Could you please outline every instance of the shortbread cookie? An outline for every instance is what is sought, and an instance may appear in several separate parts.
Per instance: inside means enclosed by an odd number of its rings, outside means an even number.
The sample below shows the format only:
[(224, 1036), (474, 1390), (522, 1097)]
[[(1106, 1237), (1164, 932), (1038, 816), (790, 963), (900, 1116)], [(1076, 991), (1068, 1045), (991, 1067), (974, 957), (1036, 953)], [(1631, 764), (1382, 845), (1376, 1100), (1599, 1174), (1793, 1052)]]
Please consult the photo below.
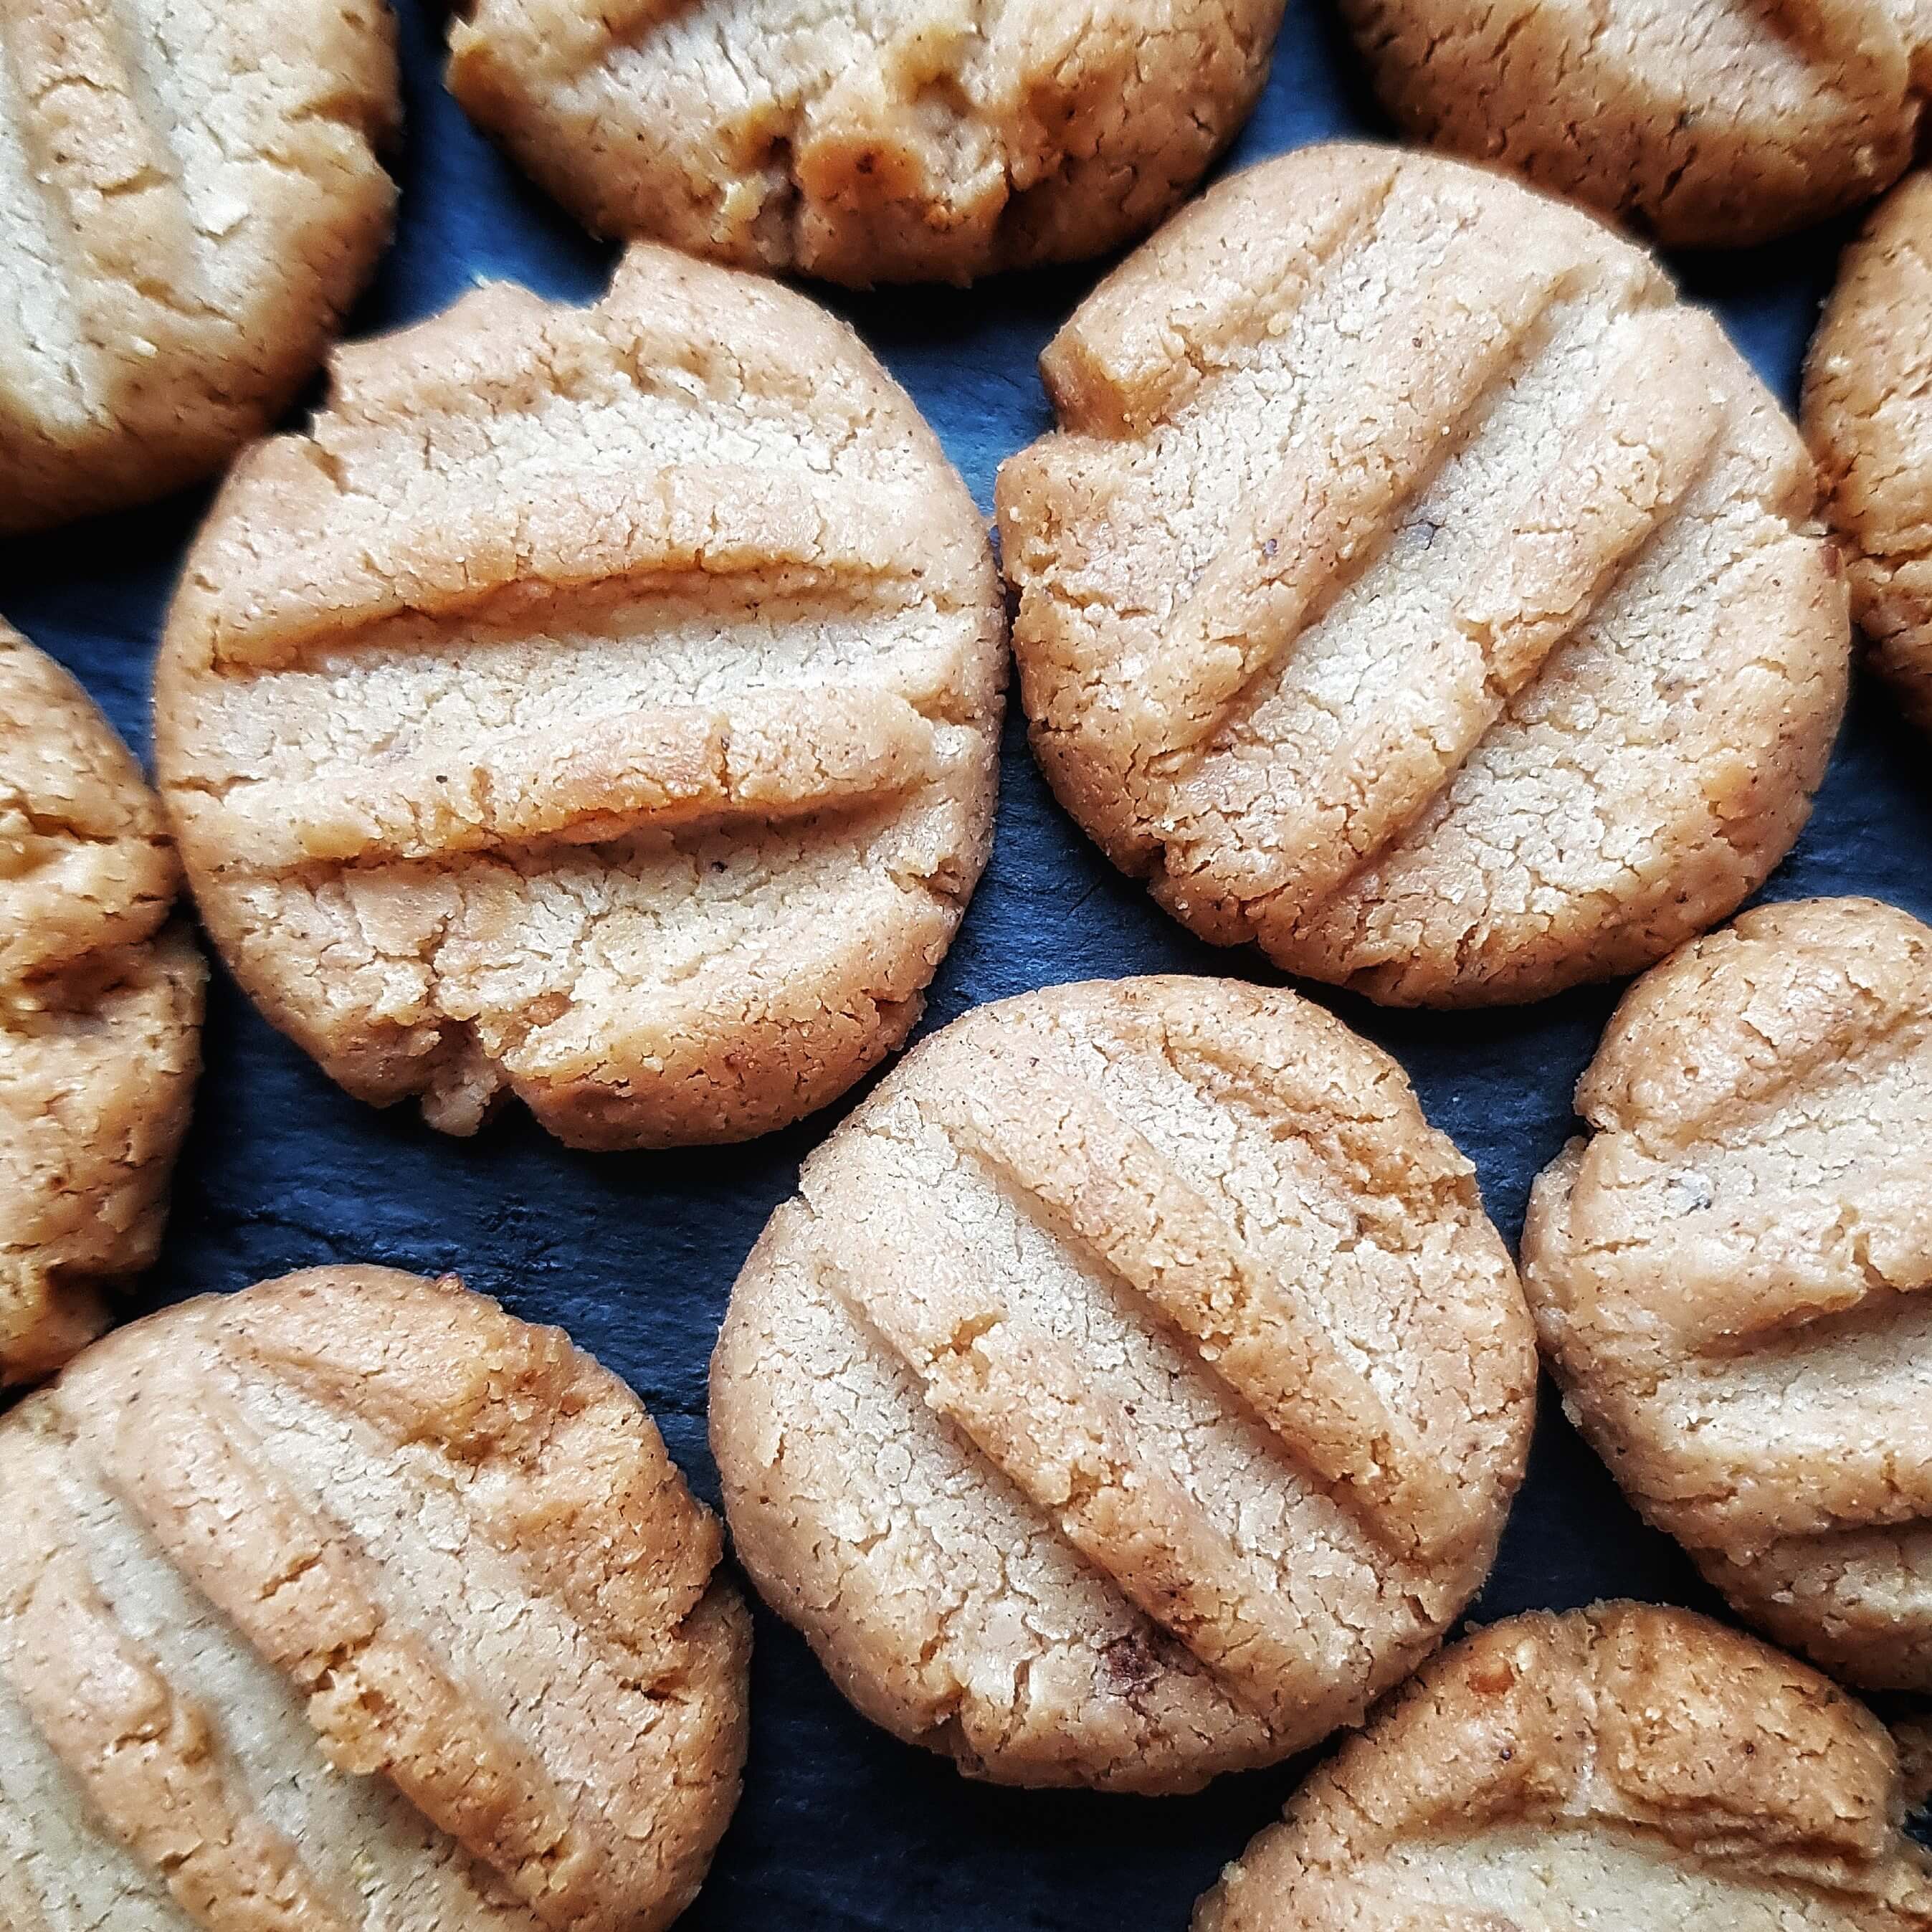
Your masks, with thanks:
[(0, 1923), (38, 1932), (656, 1932), (694, 1896), (736, 1799), (745, 1741), (749, 1623), (737, 1591), (719, 1575), (720, 1528), (690, 1494), (635, 1396), (555, 1330), (528, 1327), (448, 1277), (434, 1282), (385, 1269), (338, 1266), (176, 1306), (103, 1341), (0, 1426)]
[(1654, 264), (1586, 215), (1463, 164), (1361, 146), (1298, 152), (1228, 181), (1169, 225), (1090, 296), (1042, 358), (1062, 426), (1003, 469), (998, 496), (1007, 570), (1021, 596), (1015, 642), (1037, 754), (1060, 798), (1112, 856), (1200, 935), (1220, 944), (1256, 940), (1280, 965), (1396, 1004), (1462, 1004), (1536, 998), (1582, 980), (1636, 970), (1736, 908), (1784, 854), (1806, 818), (1842, 712), (1850, 645), (1844, 589), (1814, 518), (1813, 467), (1796, 435), (1708, 314), (1681, 304)]
[(209, 472), (278, 416), (312, 372), (387, 237), (394, 191), (376, 156), (398, 111), (394, 24), (383, 0), (0, 0), (0, 534), (146, 500)]
[(180, 878), (158, 803), (133, 758), (80, 686), (55, 663), (0, 622), (0, 1387), (33, 1380), (61, 1365), (106, 1324), (102, 1291), (149, 1265), (161, 1241), (170, 1179), (198, 1072), (205, 965), (182, 926), (167, 924)]
[(1165, 1792), (1282, 1757), (1350, 1721), (1426, 1654), (1484, 1580), (1524, 1462), (1536, 1381), (1531, 1328), (1516, 1279), (1464, 1159), (1426, 1123), (1397, 1065), (1296, 995), (1210, 980), (1159, 978), (1062, 987), (980, 1008), (930, 1039), (811, 1159), (740, 1276), (712, 1365), (711, 1431), (738, 1556), (774, 1608), (801, 1628), (844, 1690), (874, 1720), (998, 1781)]
[(1898, 1761), (1885, 1732), (1868, 1712), (1811, 1671), (1750, 1639), (1681, 1610), (1626, 1603), (1558, 1616), (1535, 1612), (1490, 1627), (1445, 1653), (1295, 1793), (1283, 1822), (1264, 1832), (1200, 1904), (1193, 1932), (1540, 1932), (1559, 1926), (1624, 1932), (1922, 1932), (1932, 1924), (1932, 1862), (1904, 1836)]
[(1592, 1137), (1574, 1142), (1537, 1184), (1522, 1245), (1525, 1271), (1546, 1352), (1575, 1419), (1647, 1517), (1682, 1541), (1742, 1614), (1855, 1683), (1932, 1691), (1932, 1200), (1925, 1156), (1932, 1135), (1932, 931), (1872, 901), (1826, 899), (1760, 908), (1647, 975), (1622, 1002), (1576, 1096)]
[(1855, 615), (1874, 644), (1874, 663), (1892, 682), (1921, 728), (1932, 730), (1932, 176), (1918, 173), (1902, 184), (1883, 203), (1863, 235), (1850, 247), (1806, 364), (1804, 424), (1827, 491), (1827, 512), (1846, 546)]
[(467, 109), (548, 191), (598, 232), (654, 238), (742, 266), (812, 274), (845, 283), (970, 279), (992, 271), (1100, 254), (1150, 226), (1181, 199), (1250, 112), (1264, 77), (1284, 0), (1104, 0), (1074, 8), (1038, 0), (989, 10), (974, 0), (872, 0), (856, 7), (801, 8), (779, 1), (476, 0), (451, 26), (450, 85)]
[(986, 535), (970, 497), (912, 406), (848, 329), (797, 296), (761, 280), (640, 246), (594, 308), (562, 307), (507, 284), (474, 292), (436, 320), (338, 355), (332, 397), (308, 434), (268, 442), (238, 465), (189, 557), (156, 669), (157, 766), (206, 926), (244, 987), (343, 1085), (377, 1104), (418, 1094), (433, 1125), (467, 1133), (507, 1089), (573, 1144), (613, 1148), (740, 1139), (794, 1120), (832, 1099), (905, 1037), (986, 856), (994, 808), (1004, 611)]
[(1932, 8), (1923, 0), (1340, 0), (1384, 105), (1414, 138), (1521, 172), (1534, 182), (1629, 221), (1670, 246), (1751, 246), (1856, 206), (1890, 185), (1911, 161), (1924, 88), (1932, 80)]

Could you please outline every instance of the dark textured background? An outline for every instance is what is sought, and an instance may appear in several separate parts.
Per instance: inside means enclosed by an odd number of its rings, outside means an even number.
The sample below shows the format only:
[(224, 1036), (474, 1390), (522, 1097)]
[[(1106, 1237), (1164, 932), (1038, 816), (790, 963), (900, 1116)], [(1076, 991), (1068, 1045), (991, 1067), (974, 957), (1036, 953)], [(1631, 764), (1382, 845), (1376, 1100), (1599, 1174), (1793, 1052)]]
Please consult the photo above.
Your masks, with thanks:
[[(217, 970), (196, 1118), (181, 1166), (167, 1247), (148, 1292), (156, 1303), (328, 1261), (376, 1261), (426, 1272), (453, 1268), (526, 1317), (558, 1323), (638, 1390), (700, 1491), (716, 1501), (704, 1425), (706, 1363), (734, 1272), (833, 1113), (748, 1148), (671, 1155), (587, 1156), (564, 1150), (514, 1112), (466, 1144), (351, 1101), (258, 1018)], [(746, 1794), (690, 1928), (1184, 1928), (1191, 1900), (1277, 1808), (1294, 1780), (1287, 1770), (1223, 1780), (1198, 1798), (1160, 1802), (992, 1790), (870, 1729), (833, 1692), (800, 1640), (760, 1612)], [(928, 1026), (980, 1003), (1048, 982), (1163, 969), (1272, 975), (1256, 954), (1220, 954), (1196, 944), (1109, 868), (1052, 802), (1029, 759), (1016, 711), (1008, 728), (993, 862), (932, 993)], [(572, 298), (598, 290), (610, 258), (537, 197), (470, 128), (439, 82), (440, 16), (419, 0), (400, 0), (407, 95), (399, 235), (353, 327), (362, 333), (431, 314), (477, 280), (506, 276)], [(1384, 1015), (1349, 998), (1330, 1002), (1408, 1067), (1427, 1112), (1476, 1162), (1493, 1216), (1514, 1240), (1531, 1179), (1570, 1131), (1570, 1094), (1615, 997), (1612, 988), (1487, 1016)], [(914, 394), (985, 506), (998, 462), (1048, 424), (1034, 356), (1096, 275), (1088, 268), (998, 280), (970, 292), (890, 292), (838, 303)], [(152, 644), (178, 559), (205, 497), (0, 548), (0, 613), (77, 673), (136, 748), (145, 751)], [(1546, 1399), (1533, 1462), (1478, 1618), (1622, 1593), (1711, 1606), (1682, 1558), (1640, 1525)], [(1932, 915), (1927, 758), (1869, 688), (1861, 692), (1808, 832), (1768, 889), (1773, 897), (1859, 891)], [(1842, 230), (1740, 258), (1679, 262), (1680, 276), (1787, 401)], [(1336, 134), (1385, 131), (1320, 0), (1292, 0), (1269, 88), (1232, 158), (1234, 166)]]

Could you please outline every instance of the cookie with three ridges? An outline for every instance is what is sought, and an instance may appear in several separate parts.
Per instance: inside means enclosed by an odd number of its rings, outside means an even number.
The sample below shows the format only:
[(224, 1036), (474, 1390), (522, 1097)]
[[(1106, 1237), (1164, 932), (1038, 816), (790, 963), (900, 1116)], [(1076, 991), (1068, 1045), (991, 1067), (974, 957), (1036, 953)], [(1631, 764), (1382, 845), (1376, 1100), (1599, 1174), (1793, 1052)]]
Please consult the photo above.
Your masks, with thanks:
[(262, 445), (238, 465), (188, 559), (155, 671), (157, 772), (209, 934), (263, 1011), (354, 1094), (380, 1104), (417, 1096), (433, 1125), (465, 1134), (509, 1090), (573, 1144), (620, 1147), (740, 1139), (793, 1120), (834, 1097), (904, 1038), (987, 856), (1004, 668), (1003, 598), (979, 514), (914, 406), (845, 326), (776, 284), (640, 244), (594, 307), (576, 308), (499, 284), (415, 328), (340, 352), (331, 396), (307, 432)]
[(850, 284), (930, 280), (964, 283), (988, 272), (1104, 253), (1152, 226), (1184, 196), (1249, 114), (1263, 84), (1284, 0), (1108, 0), (1076, 8), (1034, 0), (989, 8), (970, 0), (802, 8), (779, 1), (475, 0), (450, 26), (449, 83), (465, 106), (549, 192), (597, 232), (651, 238), (741, 266), (806, 273)]
[(81, 687), (59, 666), (0, 622), (0, 1387), (32, 1381), (55, 1370), (106, 1325), (107, 1291), (150, 1264), (160, 1244), (173, 1160), (187, 1125), (197, 1072), (206, 966), (184, 926), (170, 921), (180, 872), (157, 801), (127, 748)]
[(1843, 710), (1850, 641), (1844, 587), (1815, 518), (1814, 467), (1796, 433), (1708, 314), (1682, 303), (1653, 261), (1582, 213), (1460, 162), (1340, 144), (1300, 151), (1226, 181), (1147, 243), (1084, 302), (1041, 358), (1060, 427), (1006, 464), (997, 490), (1005, 562), (1019, 599), (1014, 640), (1036, 754), (1058, 796), (1112, 858), (1198, 934), (1220, 944), (1256, 941), (1280, 966), (1394, 1004), (1450, 1006), (1535, 998), (1583, 980), (1635, 971), (1736, 909), (1784, 855), (1805, 820)]
[(1631, 224), (1670, 247), (1741, 247), (1756, 244), (1856, 206), (1891, 185), (1912, 160), (1925, 88), (1932, 82), (1932, 8), (1925, 0), (1340, 0), (1384, 106), (1411, 136), (1472, 159), (1494, 162)]
[(1917, 724), (1932, 730), (1932, 176), (1920, 172), (1895, 188), (1847, 251), (1806, 364), (1802, 420), (1826, 490), (1827, 513), (1846, 548), (1855, 616), (1873, 644), (1873, 664), (1890, 680)]
[(1853, 1683), (1932, 1692), (1932, 1214), (1924, 1153), (1932, 1130), (1932, 930), (1870, 900), (1839, 898), (1768, 906), (1688, 948), (1640, 981), (1622, 1003), (1576, 1094), (1588, 1135), (1573, 1142), (1536, 1184), (1522, 1243), (1523, 1268), (1546, 1354), (1574, 1418), (1647, 1518), (1680, 1540), (1742, 1615)]
[(1395, 1062), (1293, 994), (1175, 976), (1063, 986), (980, 1008), (928, 1040), (808, 1160), (736, 1282), (712, 1366), (711, 1432), (737, 1556), (770, 1603), (802, 1630), (842, 1690), (872, 1720), (996, 1781), (1157, 1792), (1193, 1790), (1218, 1773), (1274, 1762), (1351, 1722), (1431, 1649), (1485, 1576), (1524, 1462), (1535, 1394), (1533, 1337), (1518, 1284), (1464, 1159), (1426, 1123)]
[(432, 1282), (380, 1268), (333, 1267), (178, 1306), (101, 1342), (0, 1425), (0, 1921), (38, 1932), (175, 1932), (244, 1927), (317, 1932), (656, 1932), (691, 1902), (736, 1802), (745, 1746), (749, 1624), (741, 1597), (720, 1575), (719, 1526), (693, 1498), (632, 1393), (554, 1330), (527, 1326), (449, 1277)]
[(312, 373), (388, 238), (394, 191), (376, 156), (398, 118), (394, 22), (383, 0), (250, 0), (239, 6), (196, 0), (0, 0), (0, 535), (148, 500), (214, 471), (280, 413)]
[(1440, 1656), (1294, 1795), (1283, 1821), (1262, 1832), (1197, 1907), (1193, 1932), (1526, 1932), (1586, 1924), (1598, 1932), (1922, 1932), (1932, 1924), (1932, 1862), (1904, 1833), (1904, 1803), (1896, 1751), (1871, 1714), (1814, 1672), (1753, 1640), (1679, 1610), (1622, 1603), (1558, 1616), (1536, 1612), (1490, 1626)]

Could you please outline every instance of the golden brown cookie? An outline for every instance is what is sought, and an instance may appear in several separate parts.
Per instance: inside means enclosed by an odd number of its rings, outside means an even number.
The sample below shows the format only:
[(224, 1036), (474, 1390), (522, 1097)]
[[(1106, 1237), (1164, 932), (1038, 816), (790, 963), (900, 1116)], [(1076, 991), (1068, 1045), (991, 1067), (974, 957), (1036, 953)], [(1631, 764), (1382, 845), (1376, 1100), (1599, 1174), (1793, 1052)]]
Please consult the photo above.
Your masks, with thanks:
[(244, 988), (350, 1091), (380, 1105), (418, 1095), (433, 1125), (468, 1133), (508, 1090), (573, 1144), (613, 1148), (739, 1139), (793, 1120), (833, 1098), (905, 1037), (988, 854), (994, 798), (1004, 610), (984, 530), (970, 497), (910, 403), (843, 324), (770, 283), (640, 245), (588, 310), (496, 284), (416, 328), (339, 352), (332, 394), (307, 434), (269, 442), (238, 465), (189, 556), (155, 674), (157, 768), (205, 922)]
[(179, 885), (179, 868), (158, 805), (134, 759), (86, 693), (64, 670), (0, 622), (0, 1388), (33, 1380), (57, 1367), (106, 1325), (103, 1291), (150, 1265), (161, 1241), (170, 1180), (198, 1072), (205, 964), (182, 925), (167, 923)]
[(808, 273), (850, 284), (932, 279), (964, 283), (992, 271), (1102, 254), (1150, 226), (1180, 200), (1249, 114), (1264, 80), (1284, 0), (1102, 0), (1076, 8), (1038, 0), (989, 10), (973, 0), (802, 8), (790, 1), (475, 0), (451, 26), (449, 82), (461, 102), (548, 190), (598, 232), (656, 239), (741, 266)]
[(737, 1281), (712, 1368), (711, 1432), (737, 1554), (773, 1606), (802, 1630), (844, 1691), (874, 1720), (998, 1781), (1167, 1792), (1282, 1757), (1349, 1722), (1430, 1651), (1484, 1578), (1524, 1463), (1536, 1378), (1528, 1314), (1468, 1162), (1425, 1121), (1396, 1063), (1292, 993), (1178, 976), (1062, 986), (980, 1008), (932, 1036), (811, 1157)]
[(1193, 1932), (1542, 1932), (1558, 1926), (1625, 1932), (1919, 1932), (1932, 1925), (1932, 1862), (1904, 1836), (1898, 1762), (1885, 1731), (1862, 1708), (1811, 1671), (1756, 1642), (1682, 1610), (1622, 1603), (1558, 1616), (1534, 1612), (1489, 1627), (1442, 1654), (1294, 1794), (1284, 1821), (1262, 1832), (1196, 1909)]
[(1409, 135), (1472, 159), (1495, 162), (1643, 230), (1670, 247), (1752, 246), (1856, 206), (1890, 185), (1911, 161), (1924, 88), (1932, 80), (1932, 9), (1922, 0), (1340, 0), (1384, 104)]
[(748, 1620), (738, 1592), (718, 1574), (720, 1528), (691, 1496), (635, 1396), (555, 1330), (526, 1326), (449, 1276), (434, 1282), (386, 1269), (337, 1266), (176, 1306), (100, 1342), (0, 1426), (0, 1922), (34, 1932), (656, 1932), (693, 1898), (736, 1802), (745, 1747)]
[(1014, 638), (1036, 753), (1059, 797), (1113, 860), (1203, 938), (1257, 943), (1281, 966), (1394, 1003), (1454, 1005), (1534, 998), (1582, 980), (1636, 970), (1736, 908), (1781, 858), (1805, 820), (1843, 710), (1850, 642), (1844, 589), (1814, 518), (1813, 466), (1792, 429), (1708, 314), (1681, 304), (1654, 263), (1585, 214), (1460, 163), (1343, 144), (1300, 151), (1225, 182), (1136, 253), (1085, 302), (1042, 357), (1061, 427), (1005, 464), (997, 492), (1006, 569), (1021, 598)]
[(1843, 898), (1772, 905), (1688, 947), (1642, 980), (1622, 1003), (1576, 1095), (1590, 1136), (1573, 1142), (1536, 1185), (1523, 1240), (1523, 1267), (1546, 1352), (1574, 1418), (1647, 1517), (1682, 1540), (1743, 1615), (1855, 1683), (1932, 1691), (1932, 1203), (1925, 1159), (1932, 1132), (1932, 931), (1874, 902)]
[(1932, 175), (1916, 173), (1892, 192), (1848, 251), (1806, 364), (1803, 421), (1827, 494), (1827, 514), (1845, 544), (1855, 616), (1874, 644), (1874, 659), (1922, 728), (1932, 730)]
[(394, 190), (375, 156), (398, 114), (394, 22), (383, 0), (0, 0), (0, 534), (146, 500), (208, 473), (278, 416), (312, 373), (388, 236)]

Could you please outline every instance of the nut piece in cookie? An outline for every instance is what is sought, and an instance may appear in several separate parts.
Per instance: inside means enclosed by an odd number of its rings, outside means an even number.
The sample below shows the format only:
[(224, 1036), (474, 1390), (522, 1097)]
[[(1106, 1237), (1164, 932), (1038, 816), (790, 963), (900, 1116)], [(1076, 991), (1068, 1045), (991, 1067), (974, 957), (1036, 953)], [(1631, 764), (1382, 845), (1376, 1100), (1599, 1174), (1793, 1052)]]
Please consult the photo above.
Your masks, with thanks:
[(0, 67), (7, 102), (0, 115), (0, 535), (143, 502), (210, 473), (274, 422), (311, 376), (388, 238), (395, 190), (377, 159), (399, 116), (394, 21), (382, 0), (0, 0)]
[(465, 106), (548, 190), (598, 232), (656, 240), (742, 267), (801, 272), (854, 285), (908, 280), (967, 282), (992, 272), (1105, 254), (1153, 226), (1184, 196), (1253, 108), (1265, 76), (1284, 0), (1024, 0), (989, 8), (980, 0), (891, 0), (891, 4), (800, 8), (785, 0), (476, 0), (450, 26), (449, 85)]
[(776, 284), (640, 244), (593, 307), (572, 308), (499, 284), (419, 326), (339, 352), (332, 395), (307, 432), (260, 445), (236, 467), (188, 557), (156, 666), (156, 765), (192, 886), (213, 941), (265, 1012), (355, 1095), (381, 1105), (416, 1096), (435, 1126), (466, 1134), (509, 1091), (573, 1145), (612, 1148), (741, 1139), (790, 1122), (833, 1099), (904, 1039), (986, 860), (992, 824), (1004, 664), (1003, 601), (981, 519), (929, 429), (848, 328)]
[(1274, 1762), (1350, 1722), (1427, 1654), (1484, 1578), (1524, 1463), (1536, 1382), (1532, 1333), (1518, 1284), (1464, 1159), (1425, 1121), (1396, 1063), (1292, 993), (1178, 976), (1062, 986), (981, 1008), (929, 1038), (805, 1164), (798, 1195), (775, 1215), (736, 1285), (712, 1369), (711, 1432), (737, 1554), (769, 1601), (805, 1633), (842, 1690), (874, 1721), (1000, 1782), (1158, 1792), (1194, 1790), (1220, 1772)]
[(373, 1268), (331, 1267), (171, 1308), (98, 1344), (0, 1424), (0, 1910), (8, 1925), (168, 1932), (188, 1927), (482, 1932), (658, 1932), (691, 1903), (736, 1800), (745, 1745), (749, 1621), (737, 1591), (719, 1576), (720, 1527), (690, 1495), (635, 1396), (554, 1330), (530, 1327), (460, 1286)]
[(1061, 801), (1113, 859), (1198, 934), (1216, 943), (1256, 942), (1280, 966), (1394, 1004), (1453, 1006), (1537, 998), (1582, 981), (1636, 971), (1736, 908), (1783, 856), (1805, 821), (1843, 711), (1850, 644), (1845, 589), (1815, 516), (1814, 467), (1792, 428), (1709, 315), (1682, 303), (1654, 262), (1586, 214), (1461, 163), (1345, 144), (1304, 150), (1233, 177), (1171, 223), (1090, 296), (1042, 358), (1060, 428), (1007, 461), (997, 489), (1005, 563), (1019, 598), (1014, 641), (1036, 754)]
[(182, 924), (168, 923), (179, 884), (179, 868), (158, 806), (134, 759), (82, 688), (59, 666), (0, 622), (0, 1388), (34, 1380), (58, 1367), (106, 1325), (104, 1291), (150, 1265), (160, 1243), (170, 1178), (197, 1076), (206, 966)]
[(1625, 1602), (1558, 1616), (1535, 1612), (1488, 1627), (1441, 1655), (1295, 1793), (1282, 1821), (1261, 1833), (1196, 1909), (1193, 1932), (1524, 1932), (1583, 1924), (1612, 1932), (1920, 1932), (1932, 1924), (1932, 1863), (1903, 1833), (1904, 1804), (1896, 1751), (1872, 1715), (1813, 1672), (1750, 1639), (1682, 1610)]
[(1912, 160), (1925, 88), (1932, 79), (1932, 10), (1920, 0), (1339, 0), (1384, 106), (1412, 137), (1472, 159), (1498, 164), (1676, 247), (1751, 247), (1858, 205), (1891, 184)]
[(1888, 906), (1846, 898), (1772, 904), (1689, 946), (1640, 980), (1622, 1002), (1576, 1095), (1589, 1134), (1574, 1142), (1537, 1182), (1522, 1242), (1523, 1269), (1546, 1354), (1573, 1417), (1646, 1517), (1680, 1540), (1742, 1614), (1852, 1683), (1932, 1692), (1932, 1242), (1926, 1148), (1932, 1137), (1932, 931)]
[(1826, 487), (1827, 513), (1847, 554), (1854, 614), (1873, 644), (1873, 664), (1891, 681), (1917, 724), (1932, 731), (1932, 174), (1916, 173), (1892, 192), (1847, 251), (1806, 364), (1802, 422)]

